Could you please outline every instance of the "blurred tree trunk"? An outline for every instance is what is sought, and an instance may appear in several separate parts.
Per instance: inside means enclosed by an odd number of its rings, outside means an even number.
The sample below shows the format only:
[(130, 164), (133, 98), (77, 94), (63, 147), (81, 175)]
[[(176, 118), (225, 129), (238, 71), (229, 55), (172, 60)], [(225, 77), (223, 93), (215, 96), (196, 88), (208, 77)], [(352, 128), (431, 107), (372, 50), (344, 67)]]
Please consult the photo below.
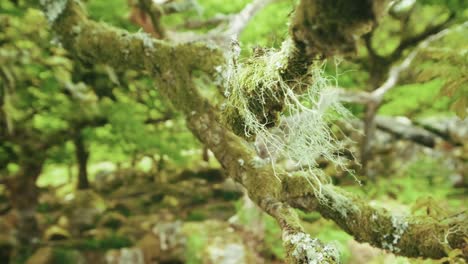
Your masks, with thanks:
[(31, 149), (26, 149), (22, 160), (19, 162), (20, 170), (15, 176), (8, 180), (7, 184), (9, 192), (9, 197), (12, 208), (13, 208), (17, 218), (17, 238), (21, 246), (27, 246), (33, 244), (35, 240), (39, 238), (39, 229), (35, 215), (38, 202), (39, 189), (37, 188), (36, 182), (42, 171), (45, 160), (44, 152)]
[[(376, 128), (375, 119), (382, 102), (375, 102), (371, 101), (366, 106), (366, 107), (363, 119), (364, 129), (360, 150), (361, 174), (367, 177), (367, 179), (373, 181), (375, 180), (375, 176), (369, 169), (369, 164), (372, 159), (372, 144)], [(368, 62), (369, 79), (367, 85), (367, 90), (371, 92), (375, 90), (384, 83), (391, 66), (392, 61), (377, 54), (377, 51), (373, 48), (372, 43), (373, 32), (370, 32), (363, 37), (368, 53)]]
[(208, 162), (209, 162), (209, 149), (207, 147), (203, 147), (202, 152), (202, 157), (203, 161)]
[(78, 131), (75, 135), (73, 140), (75, 147), (75, 154), (78, 165), (78, 181), (77, 188), (80, 190), (84, 189), (88, 189), (90, 186), (88, 178), (88, 174), (87, 167), (89, 156), (89, 151), (86, 146), (81, 131)]
[(67, 164), (68, 183), (71, 183), (73, 179), (73, 163), (71, 162)]

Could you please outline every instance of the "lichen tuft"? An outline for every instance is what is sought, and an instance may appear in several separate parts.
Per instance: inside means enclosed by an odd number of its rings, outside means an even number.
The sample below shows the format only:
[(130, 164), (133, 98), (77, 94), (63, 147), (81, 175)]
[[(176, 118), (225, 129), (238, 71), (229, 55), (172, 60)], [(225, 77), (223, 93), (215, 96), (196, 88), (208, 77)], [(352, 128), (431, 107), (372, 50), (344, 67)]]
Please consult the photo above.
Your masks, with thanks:
[(291, 248), (291, 254), (293, 258), (295, 258), (298, 263), (317, 264), (330, 264), (339, 263), (340, 261), (339, 253), (335, 246), (330, 244), (324, 245), (317, 239), (312, 239), (309, 234), (301, 232), (293, 234), (286, 235), (283, 242), (288, 243)]
[(54, 23), (57, 18), (62, 14), (65, 9), (68, 2), (68, 0), (40, 0), (40, 3), (44, 10), (44, 13), (47, 19), (50, 24)]
[[(224, 93), (226, 100), (223, 107), (225, 122), (231, 125), (234, 132), (254, 141), (260, 158), (267, 160), (271, 163), (275, 172), (278, 165), (278, 160), (290, 160), (298, 170), (306, 171), (310, 185), (319, 193), (321, 184), (329, 182), (321, 170), (317, 170), (318, 159), (324, 159), (345, 170), (345, 161), (340, 155), (344, 146), (336, 138), (330, 128), (330, 123), (336, 119), (350, 116), (349, 112), (337, 101), (338, 96), (331, 89), (327, 89), (330, 85), (331, 79), (325, 76), (323, 66), (316, 64), (310, 67), (307, 80), (285, 80), (283, 76), (288, 64), (288, 56), (295, 50), (292, 40), (284, 41), (281, 50), (264, 50), (252, 58), (245, 61), (239, 60), (237, 48), (232, 52), (224, 78), (226, 80)], [(303, 87), (308, 87), (305, 93)], [(301, 90), (300, 94), (295, 92)]]
[(382, 246), (383, 248), (396, 253), (400, 251), (400, 248), (397, 247), (397, 245), (402, 236), (407, 229), (408, 227), (408, 221), (406, 216), (402, 215), (391, 215), (391, 219), (393, 230), (392, 234), (388, 234), (384, 235), (384, 241), (382, 242)]

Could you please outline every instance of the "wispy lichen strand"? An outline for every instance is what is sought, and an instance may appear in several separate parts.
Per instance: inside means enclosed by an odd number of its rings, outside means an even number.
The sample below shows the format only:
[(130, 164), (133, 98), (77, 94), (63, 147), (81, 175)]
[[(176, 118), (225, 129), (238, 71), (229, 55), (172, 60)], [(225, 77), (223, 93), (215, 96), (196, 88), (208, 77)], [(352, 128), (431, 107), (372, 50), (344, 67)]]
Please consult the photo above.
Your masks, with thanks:
[[(274, 170), (281, 158), (292, 161), (297, 169), (307, 171), (311, 186), (320, 194), (320, 188), (321, 184), (328, 181), (322, 171), (316, 169), (320, 157), (340, 167), (345, 169), (344, 162), (340, 155), (342, 147), (331, 131), (329, 123), (335, 119), (349, 116), (347, 110), (338, 103), (336, 93), (325, 88), (330, 86), (330, 79), (325, 76), (322, 65), (312, 65), (309, 70), (307, 79), (293, 80), (284, 80), (283, 74), (287, 66), (288, 57), (295, 49), (290, 39), (283, 43), (280, 51), (266, 50), (260, 55), (246, 61), (239, 61), (235, 55), (230, 58), (229, 68), (226, 72), (226, 87), (225, 96), (227, 97), (224, 109), (226, 118), (241, 119), (240, 124), (232, 124), (234, 130), (243, 132), (243, 137), (255, 139), (259, 156), (272, 164)], [(301, 94), (296, 93), (298, 87), (308, 86), (307, 91)], [(226, 120), (227, 124), (233, 120)]]

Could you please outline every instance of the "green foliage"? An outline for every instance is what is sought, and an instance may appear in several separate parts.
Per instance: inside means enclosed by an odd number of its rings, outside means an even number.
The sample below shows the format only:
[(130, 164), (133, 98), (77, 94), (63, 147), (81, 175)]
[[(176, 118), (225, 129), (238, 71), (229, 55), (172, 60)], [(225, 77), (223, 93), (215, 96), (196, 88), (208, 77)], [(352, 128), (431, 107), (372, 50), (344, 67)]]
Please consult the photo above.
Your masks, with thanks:
[[(347, 61), (339, 65), (339, 71), (331, 70), (336, 75), (341, 86), (358, 90), (374, 90), (384, 82), (391, 65), (398, 65), (422, 40), (426, 39), (428, 35), (425, 31), (436, 33), (435, 29), (440, 27), (439, 31), (451, 25), (451, 32), (439, 40), (422, 49), (412, 63), (410, 69), (402, 73), (399, 83), (403, 85), (390, 91), (385, 97), (385, 101), (380, 113), (393, 115), (424, 116), (435, 114), (446, 115), (454, 111), (459, 117), (464, 117), (467, 108), (466, 97), (468, 84), (465, 77), (467, 56), (466, 51), (466, 26), (453, 30), (459, 24), (465, 22), (468, 17), (468, 10), (466, 1), (453, 0), (447, 1), (426, 1), (395, 1), (394, 5), (413, 3), (411, 7), (403, 14), (395, 15), (390, 8), (390, 15), (385, 16), (379, 21), (379, 25), (372, 31), (370, 45), (371, 51), (362, 43), (359, 48), (358, 58)], [(353, 112), (359, 115), (364, 109), (355, 108)], [(398, 49), (401, 43), (407, 43), (403, 50)], [(376, 53), (377, 57), (372, 60), (372, 52)], [(329, 63), (329, 68), (333, 68), (333, 63)], [(420, 38), (420, 34), (426, 37)]]
[[(165, 156), (176, 161), (180, 164), (186, 162), (187, 157), (183, 154), (199, 146), (185, 127), (184, 122), (176, 115), (171, 115), (171, 121), (151, 123), (147, 121), (163, 118), (172, 110), (163, 103), (151, 80), (134, 71), (116, 72), (111, 68), (103, 65), (85, 66), (71, 60), (48, 29), (48, 23), (40, 11), (16, 7), (8, 1), (2, 1), (0, 8), (2, 12), (0, 16), (0, 95), (4, 115), (0, 115), (1, 129), (7, 129), (10, 135), (8, 140), (2, 138), (0, 148), (0, 170), (4, 170), (11, 174), (16, 171), (7, 170), (7, 164), (14, 164), (20, 157), (18, 144), (9, 142), (18, 132), (28, 134), (27, 138), (21, 142), (27, 145), (29, 140), (44, 143), (51, 139), (54, 143), (47, 156), (49, 164), (65, 164), (69, 166), (75, 161), (73, 146), (69, 143), (75, 129), (79, 127), (82, 131), (87, 145), (92, 147), (91, 161), (95, 162), (106, 160), (128, 160), (130, 156), (156, 155)], [(89, 9), (92, 16), (101, 16), (105, 21), (128, 28), (132, 27), (127, 18), (127, 1), (114, 1), (110, 4), (99, 1), (89, 1)], [(59, 173), (53, 177), (61, 177)]]
[(438, 0), (422, 0), (421, 3), (425, 5), (431, 5), (440, 6), (446, 8), (447, 8), (451, 11), (457, 13), (461, 13), (462, 17), (468, 15), (467, 11), (468, 9), (468, 4), (466, 1), (462, 0), (446, 0), (442, 2)]
[(466, 72), (468, 72), (468, 46), (465, 41), (459, 41), (467, 38), (465, 37), (468, 32), (468, 26), (455, 31), (450, 34), (438, 45), (427, 49), (423, 52), (421, 65), (418, 76), (418, 80), (422, 82), (436, 78), (442, 78), (444, 82), (440, 92), (440, 97), (444, 97), (448, 98), (451, 106), (451, 110), (455, 112), (460, 118), (465, 118), (468, 110), (468, 78)]
[(122, 28), (131, 29), (135, 30), (136, 26), (131, 23), (128, 18), (129, 16), (129, 10), (128, 1), (126, 0), (103, 1), (97, 0), (89, 0), (86, 4), (87, 9), (91, 18), (99, 21), (100, 20)]
[(208, 241), (206, 240), (206, 236), (205, 236), (197, 231), (199, 230), (195, 230), (188, 238), (187, 241), (185, 253), (185, 259), (187, 264), (201, 264), (202, 262), (202, 256), (204, 248)]
[(206, 213), (201, 210), (195, 209), (188, 214), (186, 221), (202, 221), (206, 219), (207, 217)]
[(268, 215), (264, 215), (263, 219), (264, 225), (264, 239), (265, 245), (267, 252), (271, 252), (274, 257), (280, 260), (284, 259), (286, 255), (281, 238), (281, 229), (275, 219)]
[(85, 240), (81, 243), (81, 242), (76, 245), (72, 247), (75, 248), (82, 250), (100, 250), (115, 249), (127, 247), (131, 247), (133, 243), (132, 242), (129, 238), (117, 235), (116, 234), (112, 234), (112, 235), (105, 237), (101, 239), (92, 238)]
[(358, 187), (347, 187), (353, 192), (365, 195), (371, 199), (376, 199), (384, 201), (390, 205), (398, 203), (408, 205), (415, 204), (418, 200), (430, 197), (438, 201), (447, 200), (455, 209), (462, 201), (456, 199), (450, 199), (452, 196), (457, 194), (457, 190), (452, 188), (452, 184), (449, 178), (453, 174), (453, 170), (449, 168), (449, 165), (440, 158), (420, 156), (415, 158), (409, 162), (407, 166), (403, 167), (397, 174), (387, 178), (383, 177), (378, 177), (379, 180), (373, 185)]
[(249, 53), (250, 50), (255, 47), (269, 47), (280, 48), (283, 41), (287, 37), (289, 16), (293, 10), (294, 2), (293, 0), (286, 0), (284, 1), (278, 1), (268, 6), (256, 15), (248, 25), (245, 30), (241, 35), (240, 40), (242, 44), (243, 51)]
[(445, 97), (440, 97), (439, 95), (442, 84), (442, 80), (435, 80), (422, 84), (420, 83), (410, 84), (396, 87), (385, 96), (385, 104), (380, 108), (379, 113), (385, 115), (403, 115), (411, 117), (419, 117), (433, 115), (447, 114), (449, 110), (449, 99)]
[(74, 250), (63, 248), (54, 248), (53, 251), (53, 258), (52, 262), (55, 264), (76, 264), (80, 263), (78, 259), (77, 260), (77, 256), (79, 253), (75, 250)]
[[(51, 45), (46, 21), (39, 11), (27, 10), (23, 15), (15, 17), (0, 15), (0, 42), (5, 44), (0, 46), (0, 62), (4, 84), (2, 89), (1, 98), (5, 105), (5, 121), (9, 127), (9, 131), (13, 132), (16, 126), (28, 126), (42, 132), (59, 130), (67, 127), (67, 115), (71, 114), (76, 106), (62, 92), (65, 85), (72, 87), (70, 76), (72, 65), (71, 61), (66, 58), (64, 50), (56, 46)], [(39, 31), (30, 27), (31, 23), (37, 25)]]

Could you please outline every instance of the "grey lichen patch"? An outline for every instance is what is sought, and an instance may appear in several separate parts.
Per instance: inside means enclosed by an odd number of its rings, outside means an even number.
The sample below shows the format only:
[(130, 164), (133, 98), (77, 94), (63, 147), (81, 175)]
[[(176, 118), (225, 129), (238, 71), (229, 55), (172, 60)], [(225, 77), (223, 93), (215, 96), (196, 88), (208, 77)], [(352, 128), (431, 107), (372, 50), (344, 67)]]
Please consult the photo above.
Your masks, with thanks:
[(145, 55), (149, 56), (154, 50), (155, 46), (154, 44), (154, 40), (150, 34), (140, 31), (139, 31), (136, 33), (131, 35), (131, 37), (141, 40), (143, 42), (143, 46), (145, 54)]
[(251, 166), (255, 169), (259, 169), (267, 165), (271, 164), (271, 162), (267, 159), (263, 159), (256, 155), (250, 160), (249, 165)]
[(312, 239), (308, 234), (301, 232), (297, 233), (291, 234), (284, 236), (284, 242), (289, 245), (291, 253), (291, 257), (295, 259), (297, 263), (318, 264), (329, 264), (340, 263), (340, 259), (338, 250), (332, 245), (328, 244), (324, 245), (317, 239)]
[(40, 0), (40, 3), (44, 10), (44, 13), (47, 19), (51, 24), (55, 22), (55, 21), (64, 11), (68, 3), (68, 0)]
[(359, 207), (350, 199), (344, 195), (340, 193), (335, 191), (336, 188), (329, 184), (321, 186), (322, 193), (319, 194), (318, 198), (319, 202), (325, 203), (329, 206), (331, 210), (333, 210), (337, 212), (344, 218), (348, 217), (348, 213), (359, 213)]
[(79, 25), (76, 25), (72, 27), (72, 32), (77, 35), (80, 34), (82, 29), (81, 28)]
[(397, 245), (404, 233), (408, 228), (409, 224), (406, 216), (402, 215), (391, 215), (391, 224), (392, 222), (393, 231), (391, 234), (387, 234), (383, 236), (382, 247), (391, 251), (391, 252), (398, 253), (401, 249), (397, 247)]

